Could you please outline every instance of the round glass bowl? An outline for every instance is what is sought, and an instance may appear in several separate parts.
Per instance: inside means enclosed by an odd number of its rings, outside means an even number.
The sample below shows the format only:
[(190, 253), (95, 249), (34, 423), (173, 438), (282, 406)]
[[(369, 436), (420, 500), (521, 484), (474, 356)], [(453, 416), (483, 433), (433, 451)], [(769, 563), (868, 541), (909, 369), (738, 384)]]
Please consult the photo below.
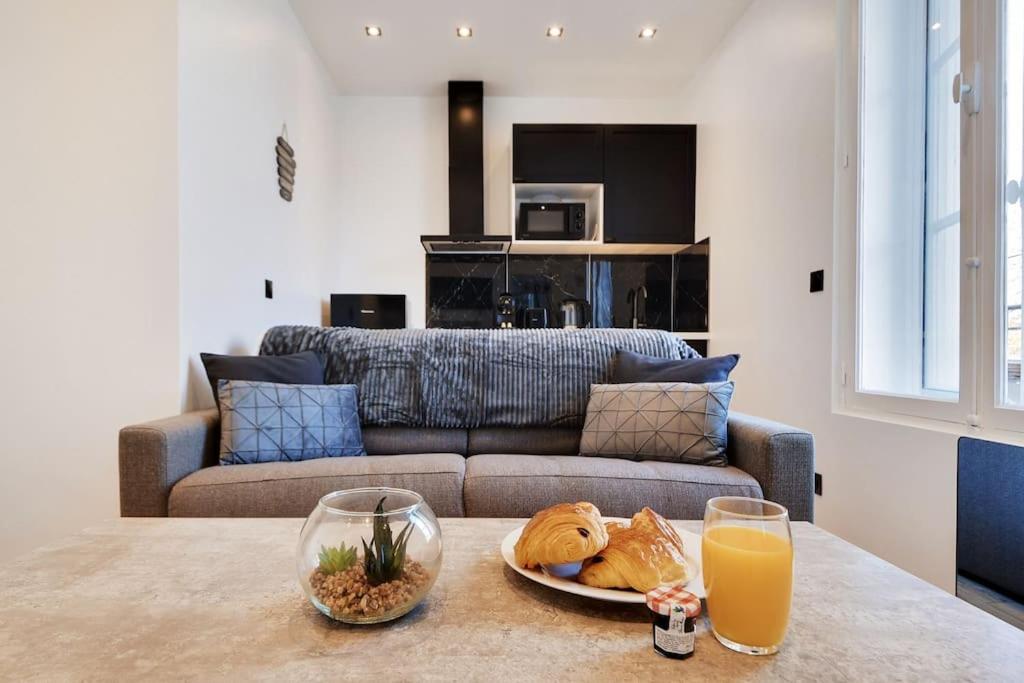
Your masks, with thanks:
[(432, 511), (420, 495), (408, 490), (380, 487), (372, 487), (333, 492), (321, 498), (300, 532), (296, 561), (299, 581), (309, 600), (324, 614), (336, 620), (348, 623), (378, 623), (398, 618), (416, 607), (425, 597), (436, 580), (442, 560), (442, 540), (439, 525)]

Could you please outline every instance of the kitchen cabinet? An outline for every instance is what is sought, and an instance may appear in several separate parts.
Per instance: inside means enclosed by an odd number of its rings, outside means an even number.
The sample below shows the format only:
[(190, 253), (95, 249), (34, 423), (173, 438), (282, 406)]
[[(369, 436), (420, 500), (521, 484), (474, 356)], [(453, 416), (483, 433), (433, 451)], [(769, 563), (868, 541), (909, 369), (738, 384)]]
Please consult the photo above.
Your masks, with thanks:
[(513, 129), (513, 183), (601, 183), (603, 178), (604, 152), (604, 127), (599, 125), (563, 124), (514, 124)]
[(688, 244), (694, 242), (696, 154), (696, 125), (610, 125), (604, 127), (604, 241), (609, 243)]

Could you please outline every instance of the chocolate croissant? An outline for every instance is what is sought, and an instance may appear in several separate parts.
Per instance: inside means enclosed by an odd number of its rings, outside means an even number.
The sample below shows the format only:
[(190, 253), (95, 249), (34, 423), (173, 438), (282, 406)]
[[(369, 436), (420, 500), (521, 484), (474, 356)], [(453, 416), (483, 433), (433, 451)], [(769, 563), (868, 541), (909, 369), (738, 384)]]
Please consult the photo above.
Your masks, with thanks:
[(591, 559), (585, 561), (578, 578), (581, 583), (596, 587), (630, 589), (645, 593), (660, 585), (673, 583), (682, 580), (687, 574), (682, 541), (675, 529), (659, 515), (647, 507), (634, 516), (629, 527), (617, 525), (612, 529), (607, 547)]
[(608, 544), (608, 534), (601, 519), (599, 510), (587, 501), (573, 504), (560, 504), (538, 512), (525, 527), (515, 546), (515, 560), (518, 565), (525, 568), (534, 568), (541, 564), (558, 564), (581, 561), (594, 556)]

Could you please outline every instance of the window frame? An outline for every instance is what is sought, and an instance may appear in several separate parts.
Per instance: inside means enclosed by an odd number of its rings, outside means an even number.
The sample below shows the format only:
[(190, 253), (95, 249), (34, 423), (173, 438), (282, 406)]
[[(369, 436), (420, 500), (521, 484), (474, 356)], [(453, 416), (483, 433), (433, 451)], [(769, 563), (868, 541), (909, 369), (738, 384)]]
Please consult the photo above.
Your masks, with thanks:
[(961, 72), (974, 89), (978, 111), (972, 114), (962, 104), (960, 112), (961, 151), (960, 384), (957, 402), (935, 401), (925, 397), (896, 396), (860, 391), (856, 387), (859, 334), (858, 320), (861, 168), (859, 162), (859, 136), (861, 91), (860, 0), (839, 0), (837, 19), (837, 63), (834, 220), (835, 232), (834, 268), (836, 279), (833, 355), (835, 363), (833, 410), (883, 418), (913, 417), (913, 424), (1022, 443), (1024, 408), (1001, 406), (1003, 364), (1004, 286), (1005, 259), (1003, 213), (1005, 187), (1003, 178), (1004, 116), (1002, 97), (1005, 12), (1003, 1), (961, 0)]
[(975, 153), (979, 183), (978, 224), (992, 229), (979, 231), (978, 251), (982, 262), (978, 271), (980, 371), (978, 379), (978, 412), (980, 424), (987, 428), (1016, 432), (1024, 431), (1024, 409), (1001, 406), (1002, 378), (1005, 371), (1002, 348), (1005, 307), (1004, 277), (1006, 266), (1003, 217), (1005, 198), (1005, 183), (1003, 177), (1005, 143), (1003, 136), (1005, 117), (1002, 99), (1003, 70), (1002, 57), (1004, 49), (1006, 19), (1003, 1), (965, 0), (974, 5), (977, 19), (975, 33), (977, 41), (976, 60), (984, 79), (981, 91), (981, 110), (976, 117), (978, 128)]
[[(837, 22), (836, 146), (834, 220), (836, 228), (834, 269), (837, 274), (835, 337), (836, 379), (833, 395), (834, 407), (859, 413), (878, 413), (937, 421), (951, 425), (970, 425), (978, 420), (973, 417), (976, 392), (973, 363), (969, 361), (975, 354), (974, 325), (965, 324), (973, 315), (973, 270), (964, 266), (964, 254), (974, 254), (974, 217), (965, 202), (965, 190), (975, 178), (968, 142), (974, 117), (966, 116), (962, 107), (960, 118), (961, 133), (960, 302), (960, 345), (959, 390), (956, 400), (942, 400), (926, 396), (911, 396), (865, 391), (858, 388), (860, 348), (860, 316), (861, 195), (862, 177), (860, 135), (862, 84), (861, 33), (860, 28), (861, 0), (839, 0)], [(970, 0), (961, 2), (961, 68), (974, 59), (968, 56), (965, 35), (975, 24), (968, 16)]]

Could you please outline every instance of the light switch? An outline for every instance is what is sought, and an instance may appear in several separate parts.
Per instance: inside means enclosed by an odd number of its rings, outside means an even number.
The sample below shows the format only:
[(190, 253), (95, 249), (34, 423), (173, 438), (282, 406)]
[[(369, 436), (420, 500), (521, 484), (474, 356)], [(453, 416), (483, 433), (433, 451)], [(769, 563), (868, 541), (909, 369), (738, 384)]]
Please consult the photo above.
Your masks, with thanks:
[(824, 290), (824, 270), (818, 270), (810, 273), (810, 293), (820, 292)]

